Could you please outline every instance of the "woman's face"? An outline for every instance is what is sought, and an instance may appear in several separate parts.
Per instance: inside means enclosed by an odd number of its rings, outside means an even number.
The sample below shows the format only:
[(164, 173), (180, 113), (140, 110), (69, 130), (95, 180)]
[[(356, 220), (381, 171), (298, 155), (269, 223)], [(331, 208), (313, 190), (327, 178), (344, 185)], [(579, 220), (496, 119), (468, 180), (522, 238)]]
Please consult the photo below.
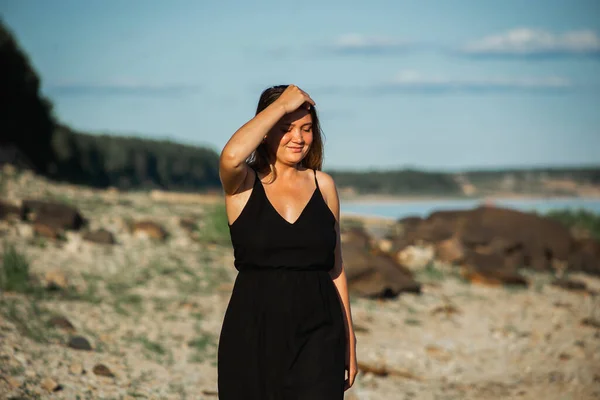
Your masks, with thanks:
[(298, 163), (307, 155), (313, 140), (312, 117), (309, 111), (306, 108), (302, 107), (297, 110), (284, 116), (271, 130), (267, 135), (266, 142), (270, 154), (275, 154), (276, 159), (284, 163), (293, 165)]

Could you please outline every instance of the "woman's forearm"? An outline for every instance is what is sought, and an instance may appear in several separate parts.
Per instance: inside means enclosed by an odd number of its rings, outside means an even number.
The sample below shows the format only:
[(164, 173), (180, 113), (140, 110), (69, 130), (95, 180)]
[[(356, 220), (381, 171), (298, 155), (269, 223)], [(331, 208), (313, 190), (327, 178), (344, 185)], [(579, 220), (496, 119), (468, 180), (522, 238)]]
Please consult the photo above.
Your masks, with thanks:
[(275, 101), (237, 130), (228, 141), (222, 150), (221, 155), (221, 162), (230, 165), (231, 168), (235, 168), (244, 162), (247, 158), (258, 146), (261, 142), (263, 138), (269, 131), (285, 114), (285, 109), (280, 102)]

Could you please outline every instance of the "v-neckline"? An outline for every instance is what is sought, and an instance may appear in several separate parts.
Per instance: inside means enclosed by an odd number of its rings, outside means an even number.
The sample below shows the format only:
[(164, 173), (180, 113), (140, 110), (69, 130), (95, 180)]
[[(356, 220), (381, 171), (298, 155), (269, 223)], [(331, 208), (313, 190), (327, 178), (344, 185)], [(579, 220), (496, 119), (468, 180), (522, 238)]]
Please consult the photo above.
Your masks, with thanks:
[(310, 204), (317, 193), (318, 187), (316, 186), (311, 196), (307, 202), (302, 209), (300, 213), (294, 222), (291, 222), (284, 218), (277, 210), (269, 199), (264, 188), (264, 186), (257, 173), (256, 178), (261, 187), (264, 197), (266, 201), (270, 207), (279, 218), (290, 226), (295, 226), (299, 221), (305, 213), (306, 210)]

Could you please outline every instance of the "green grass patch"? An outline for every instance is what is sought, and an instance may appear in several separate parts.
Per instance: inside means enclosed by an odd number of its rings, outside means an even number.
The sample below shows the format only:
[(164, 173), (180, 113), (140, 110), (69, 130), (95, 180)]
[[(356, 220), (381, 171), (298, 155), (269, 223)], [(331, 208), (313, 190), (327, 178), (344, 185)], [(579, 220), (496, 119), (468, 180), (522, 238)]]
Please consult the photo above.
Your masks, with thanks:
[(570, 228), (577, 228), (589, 232), (590, 236), (600, 241), (600, 214), (588, 210), (580, 209), (576, 209), (574, 210), (552, 210), (546, 213), (545, 216), (549, 217), (561, 223)]
[(20, 253), (12, 243), (4, 242), (3, 246), (2, 265), (0, 269), (0, 288), (4, 291), (11, 292), (30, 293), (33, 287), (31, 280), (29, 269), (30, 267), (29, 262), (24, 254)]
[(14, 324), (17, 329), (22, 335), (31, 339), (39, 343), (51, 343), (59, 340), (62, 336), (53, 329), (48, 327), (46, 322), (52, 315), (50, 311), (39, 305), (35, 299), (22, 299), (12, 298), (10, 299), (1, 297), (0, 300), (0, 313), (2, 317)]
[(226, 213), (226, 209), (224, 204), (217, 204), (219, 205), (207, 206), (205, 214), (198, 229), (198, 239), (202, 242), (224, 245), (231, 245), (227, 214)]
[(198, 337), (189, 341), (187, 344), (193, 351), (192, 355), (187, 359), (191, 362), (196, 363), (201, 363), (208, 360), (214, 360), (216, 356), (217, 345), (215, 336), (207, 332), (200, 332)]
[(404, 320), (404, 323), (408, 325), (415, 326), (419, 326), (421, 325), (421, 321), (416, 319), (410, 318), (408, 318)]

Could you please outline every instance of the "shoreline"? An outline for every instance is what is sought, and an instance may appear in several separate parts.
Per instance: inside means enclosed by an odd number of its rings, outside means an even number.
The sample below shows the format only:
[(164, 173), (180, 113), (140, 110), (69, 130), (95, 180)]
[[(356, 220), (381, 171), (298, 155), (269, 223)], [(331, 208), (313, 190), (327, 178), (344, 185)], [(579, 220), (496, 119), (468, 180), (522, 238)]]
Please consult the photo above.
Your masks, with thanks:
[(345, 196), (340, 196), (340, 201), (347, 204), (366, 203), (376, 204), (385, 203), (406, 203), (425, 202), (448, 201), (469, 201), (490, 202), (508, 200), (563, 200), (580, 199), (595, 201), (600, 201), (600, 194), (580, 195), (552, 195), (530, 194), (523, 194), (507, 193), (505, 194), (499, 194), (484, 196), (475, 196), (471, 197), (465, 196), (431, 196), (390, 195), (370, 194), (353, 196), (349, 197)]

